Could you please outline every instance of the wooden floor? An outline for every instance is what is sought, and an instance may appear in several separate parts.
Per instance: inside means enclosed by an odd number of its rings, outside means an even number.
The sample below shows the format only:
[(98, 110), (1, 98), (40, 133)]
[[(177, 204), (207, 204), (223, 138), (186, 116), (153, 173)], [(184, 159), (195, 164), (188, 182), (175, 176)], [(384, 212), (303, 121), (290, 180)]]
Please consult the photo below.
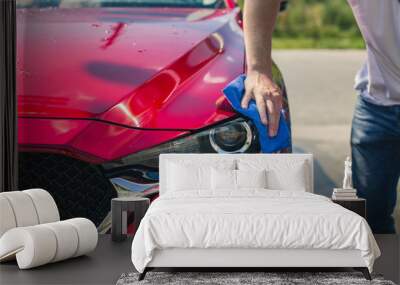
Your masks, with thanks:
[[(109, 235), (100, 235), (99, 239), (99, 243), (95, 251), (89, 255), (28, 270), (19, 270), (15, 262), (4, 263), (0, 265), (0, 285), (31, 284), (115, 284), (119, 277), (122, 273), (135, 271), (130, 258), (131, 239), (126, 240), (125, 242), (117, 243), (112, 242)], [(390, 279), (396, 283), (400, 283), (400, 235), (377, 235), (376, 238), (382, 252), (382, 257), (376, 261), (375, 271), (384, 275), (386, 279)]]

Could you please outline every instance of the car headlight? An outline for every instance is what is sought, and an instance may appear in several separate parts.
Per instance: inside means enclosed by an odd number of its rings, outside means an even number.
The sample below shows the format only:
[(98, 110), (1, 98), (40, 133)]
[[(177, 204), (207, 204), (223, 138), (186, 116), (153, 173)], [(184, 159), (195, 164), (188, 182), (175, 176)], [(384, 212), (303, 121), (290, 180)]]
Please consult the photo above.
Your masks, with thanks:
[(154, 167), (158, 168), (158, 156), (162, 153), (239, 153), (250, 152), (252, 153), (259, 152), (260, 148), (256, 129), (252, 122), (240, 117), (230, 121), (217, 125), (211, 127), (196, 133), (192, 133), (162, 144), (150, 149), (139, 152), (109, 163), (103, 164), (104, 169), (113, 169), (121, 166), (134, 165), (140, 165), (148, 167)]
[(211, 129), (209, 133), (209, 137), (210, 143), (215, 152), (220, 153), (243, 153), (247, 151), (250, 147), (253, 141), (253, 132), (249, 123), (245, 121), (241, 122), (233, 121), (235, 122)]
[(158, 171), (159, 155), (163, 153), (255, 153), (260, 152), (260, 148), (257, 131), (252, 122), (240, 117), (233, 120), (207, 128), (196, 133), (192, 133), (171, 141), (164, 143), (153, 148), (136, 153), (115, 161), (107, 163), (102, 165), (106, 176), (110, 179), (113, 184), (128, 190), (143, 192), (146, 188), (153, 187), (154, 183), (158, 183)]

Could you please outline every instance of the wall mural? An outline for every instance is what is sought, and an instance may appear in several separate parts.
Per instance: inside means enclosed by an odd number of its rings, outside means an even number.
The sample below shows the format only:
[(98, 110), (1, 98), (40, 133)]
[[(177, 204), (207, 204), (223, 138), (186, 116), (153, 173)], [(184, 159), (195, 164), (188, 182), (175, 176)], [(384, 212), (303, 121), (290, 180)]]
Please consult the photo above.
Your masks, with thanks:
[[(158, 188), (158, 154), (163, 153), (257, 153), (261, 150), (257, 131), (250, 120), (235, 113), (221, 92), (226, 85), (244, 71), (244, 47), (239, 12), (228, 8), (219, 10), (202, 9), (216, 5), (223, 5), (223, 1), (162, 1), (169, 9), (156, 8), (159, 1), (147, 1), (145, 6), (141, 1), (61, 1), (57, 0), (37, 1), (18, 1), (17, 22), (17, 62), (20, 169), (19, 185), (21, 189), (40, 187), (48, 190), (55, 198), (63, 219), (78, 216), (90, 218), (103, 232), (109, 229), (110, 200), (115, 196), (134, 195), (156, 197)], [(285, 120), (290, 121), (288, 104), (283, 80), (278, 68), (274, 65), (274, 77), (285, 95)], [(71, 7), (61, 10), (68, 2)], [(290, 146), (283, 152), (291, 152)]]
[[(234, 111), (222, 92), (225, 86), (245, 71), (245, 54), (240, 10), (230, 7), (222, 0), (17, 0), (17, 73), (19, 164), (19, 189), (40, 187), (49, 191), (55, 199), (63, 219), (79, 216), (90, 218), (103, 233), (110, 229), (110, 200), (114, 197), (131, 195), (155, 198), (158, 192), (158, 157), (160, 153), (259, 153), (261, 149), (259, 132), (252, 120)], [(284, 94), (283, 118), (290, 128), (290, 111), (284, 81), (278, 67), (273, 65), (273, 78)], [(290, 146), (280, 152), (291, 152)]]

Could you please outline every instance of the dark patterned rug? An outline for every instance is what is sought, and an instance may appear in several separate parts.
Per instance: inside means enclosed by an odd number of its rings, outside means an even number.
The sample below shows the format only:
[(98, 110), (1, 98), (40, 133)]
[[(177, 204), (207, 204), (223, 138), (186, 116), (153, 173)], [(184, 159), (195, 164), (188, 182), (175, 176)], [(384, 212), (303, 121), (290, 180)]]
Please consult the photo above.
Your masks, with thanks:
[(138, 273), (134, 273), (122, 274), (116, 285), (139, 285), (153, 284), (162, 285), (166, 284), (177, 285), (195, 284), (230, 285), (262, 284), (273, 285), (295, 285), (299, 284), (350, 285), (366, 284), (371, 285), (395, 285), (395, 283), (384, 279), (379, 275), (372, 275), (373, 281), (366, 280), (361, 273), (357, 272), (148, 272), (144, 280), (138, 282)]

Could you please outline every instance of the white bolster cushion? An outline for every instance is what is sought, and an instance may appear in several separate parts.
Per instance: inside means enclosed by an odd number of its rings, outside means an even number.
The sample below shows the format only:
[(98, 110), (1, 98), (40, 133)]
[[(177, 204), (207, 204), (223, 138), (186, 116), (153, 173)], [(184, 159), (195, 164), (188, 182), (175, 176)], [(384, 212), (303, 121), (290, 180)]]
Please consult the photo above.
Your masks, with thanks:
[(9, 192), (2, 192), (1, 195), (8, 200), (12, 209), (14, 214), (17, 227), (22, 227), (36, 225), (39, 223), (38, 218), (35, 207), (32, 200), (29, 195), (21, 191), (11, 191)]
[(42, 189), (31, 189), (23, 191), (18, 191), (4, 192), (0, 193), (0, 237), (8, 230), (15, 227), (22, 227), (58, 221), (60, 220), (58, 209), (54, 200), (48, 192)]
[(51, 262), (55, 262), (67, 259), (74, 256), (78, 249), (78, 242), (79, 240), (78, 233), (75, 229), (71, 228), (71, 224), (64, 222), (56, 222), (52, 223), (44, 224), (43, 226), (48, 228), (52, 231), (55, 236), (57, 244), (55, 255)]
[(0, 261), (10, 260), (16, 257), (17, 262), (20, 269), (26, 269), (36, 267), (47, 263), (54, 262), (86, 254), (95, 249), (98, 239), (96, 226), (90, 220), (82, 218), (77, 218), (63, 221), (26, 227), (20, 227), (9, 230), (0, 238)]
[(30, 189), (22, 191), (22, 192), (29, 195), (33, 202), (36, 209), (36, 211), (39, 220), (39, 224), (49, 223), (59, 221), (60, 218), (57, 206), (52, 196), (46, 191), (42, 189)]
[(76, 230), (78, 234), (78, 247), (74, 255), (74, 257), (82, 255), (92, 251), (96, 248), (98, 240), (98, 234), (96, 226), (89, 220), (84, 218), (72, 218), (74, 219), (65, 220), (64, 222), (71, 224)]
[(16, 225), (16, 220), (10, 202), (4, 196), (0, 195), (0, 237), (6, 232), (10, 229), (14, 228), (18, 225)]
[(42, 265), (51, 262), (56, 252), (57, 246), (56, 239), (52, 230), (41, 225), (34, 226), (13, 228), (5, 233), (0, 240), (0, 261), (4, 261), (13, 259), (16, 257), (18, 265), (20, 269), (26, 269)]

